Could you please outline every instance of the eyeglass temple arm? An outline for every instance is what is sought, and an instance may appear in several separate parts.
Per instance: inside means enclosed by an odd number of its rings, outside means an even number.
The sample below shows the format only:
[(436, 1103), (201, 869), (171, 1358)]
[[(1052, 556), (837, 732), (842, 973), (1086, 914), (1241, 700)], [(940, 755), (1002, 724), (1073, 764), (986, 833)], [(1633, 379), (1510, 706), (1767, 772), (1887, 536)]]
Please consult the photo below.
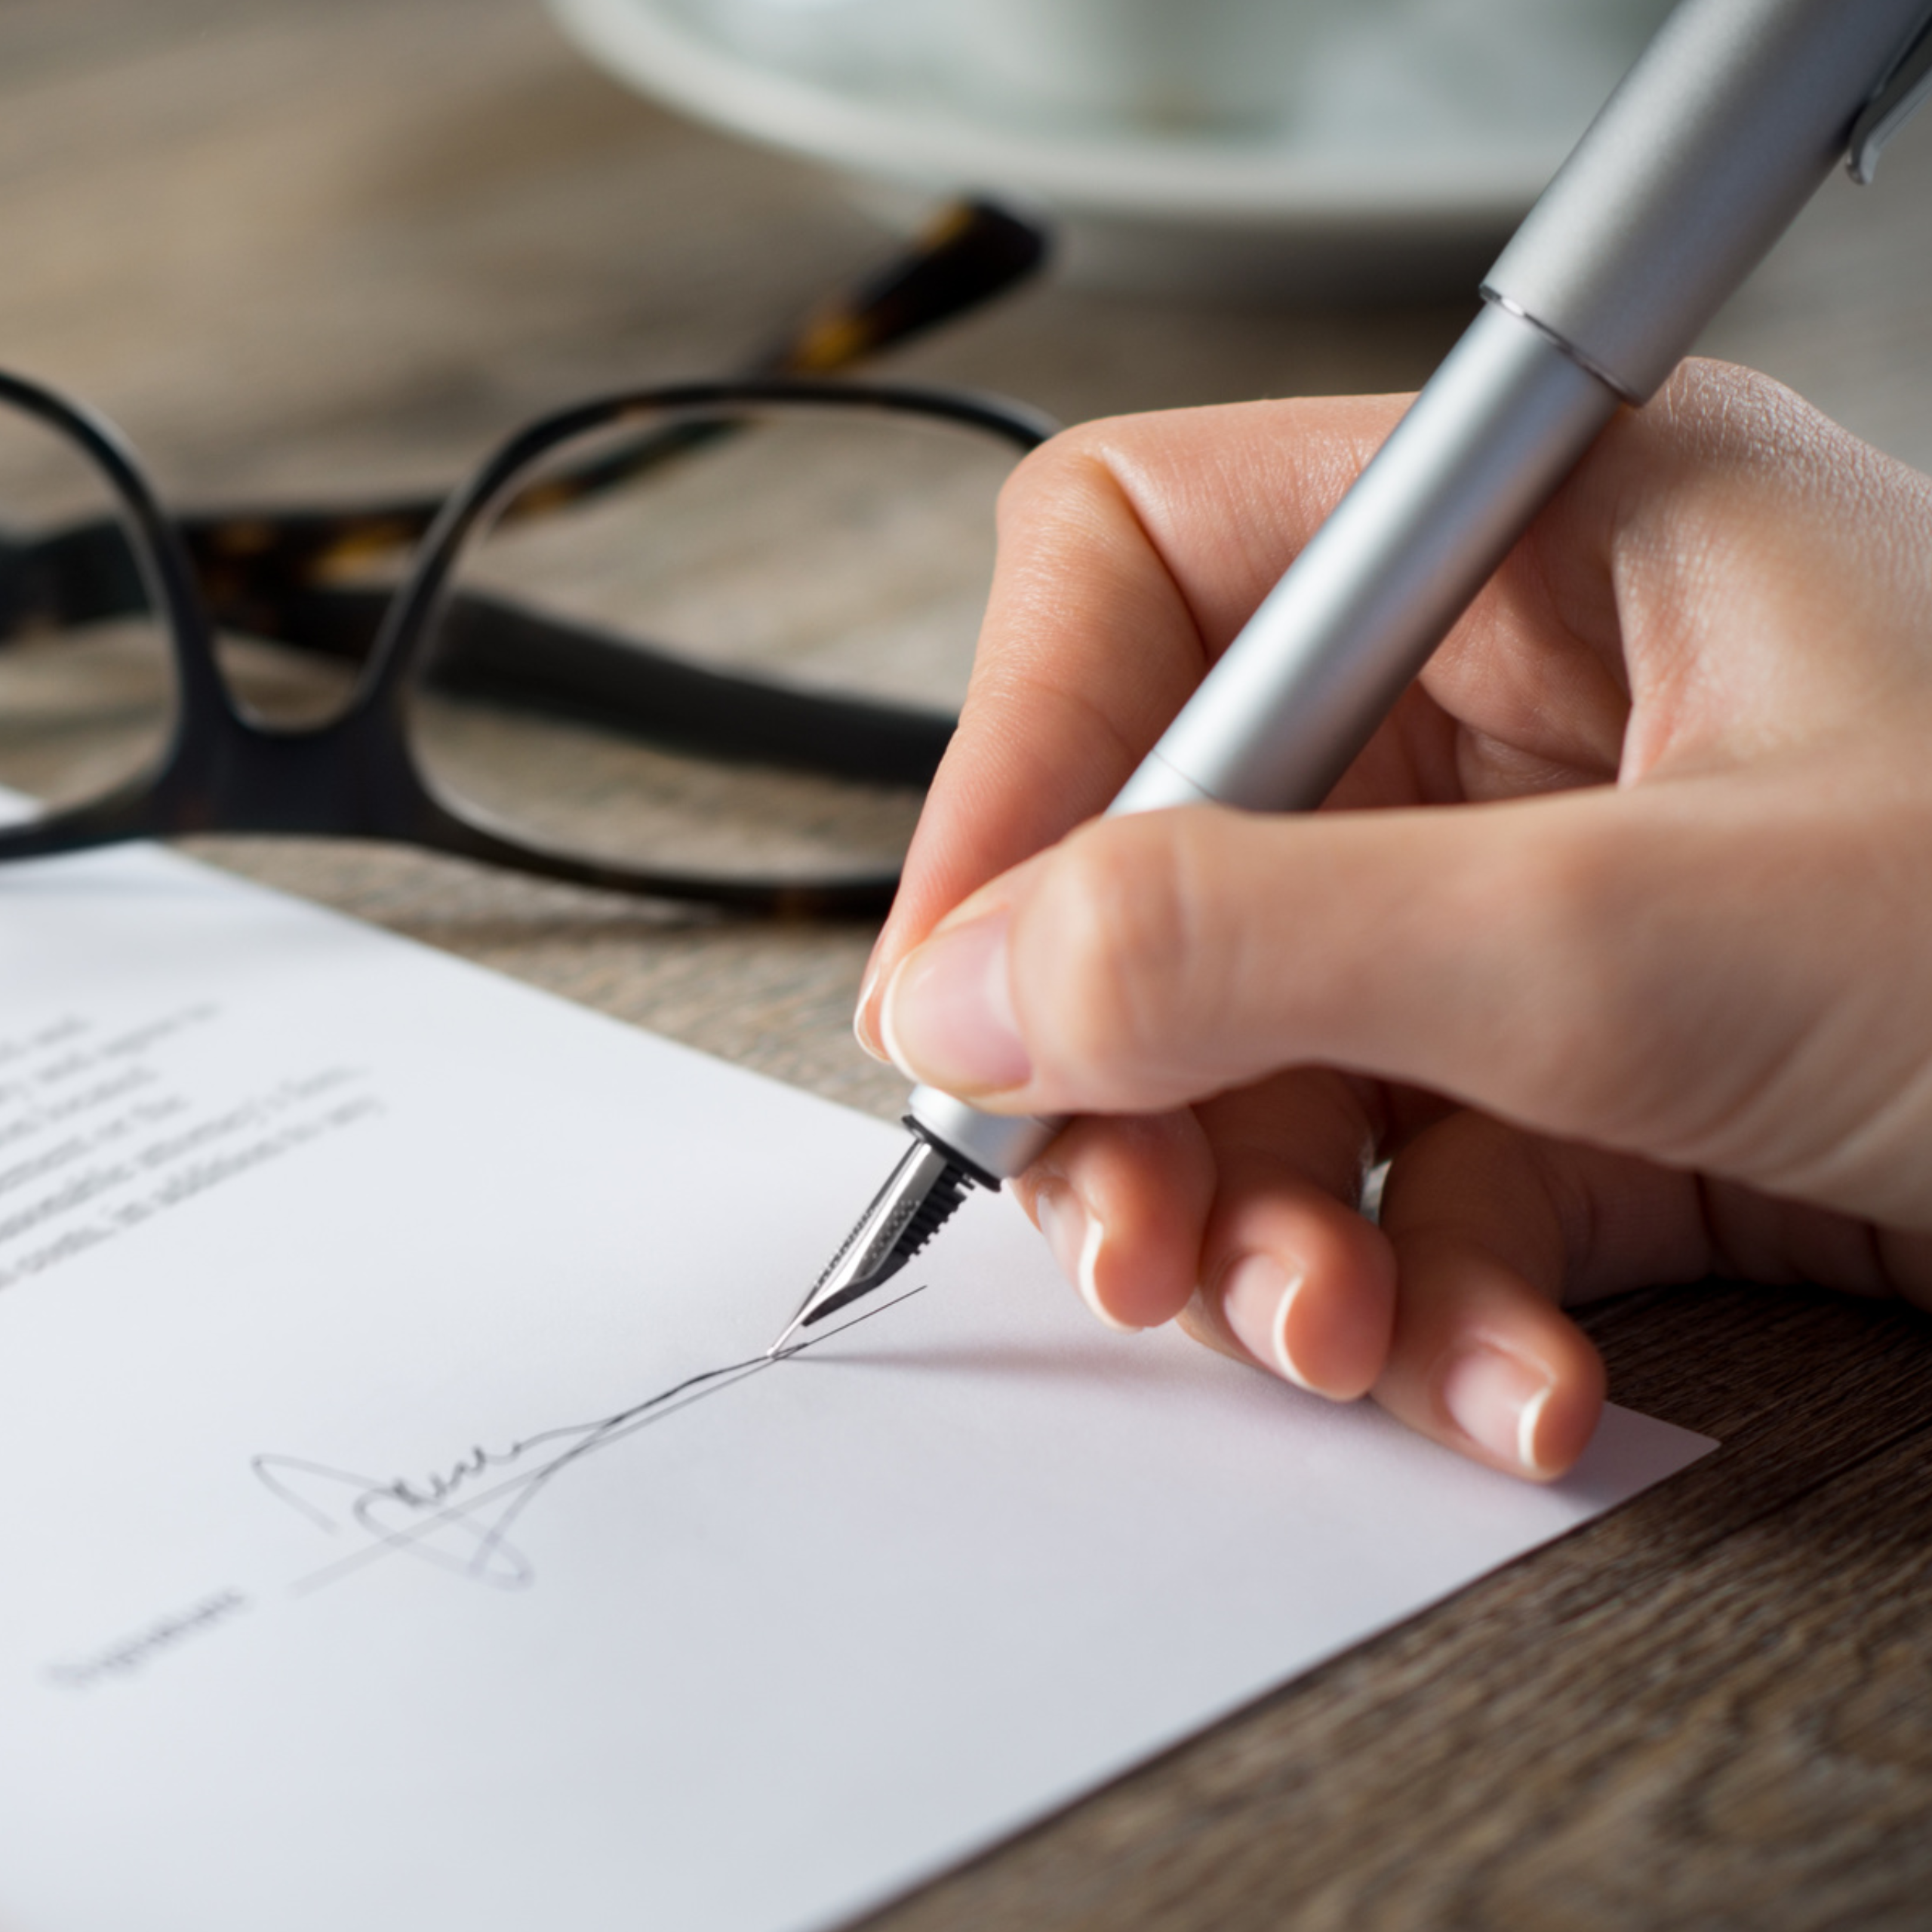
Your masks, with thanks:
[[(638, 641), (534, 614), (508, 601), (472, 594), (458, 595), (444, 617), (429, 681), (436, 690), (515, 703), (527, 710), (593, 722), (673, 747), (709, 755), (778, 763), (878, 783), (922, 785), (929, 780), (954, 728), (951, 716), (927, 709), (824, 695), (752, 675), (710, 670)], [(118, 522), (78, 525), (27, 545), (0, 540), (0, 635), (66, 631), (144, 608), (146, 592)], [(365, 661), (392, 593), (386, 589), (296, 586), (279, 599), (271, 633), (251, 609), (232, 610), (231, 626), (325, 657)]]
[(1051, 246), (1047, 232), (995, 202), (970, 198), (943, 205), (903, 251), (829, 297), (749, 362), (743, 373), (754, 376), (805, 376), (834, 374), (981, 306), (1035, 275), (1047, 261)]
[[(586, 721), (679, 750), (709, 756), (782, 764), (871, 783), (923, 786), (931, 780), (956, 722), (946, 712), (825, 694), (750, 674), (710, 669), (636, 640), (536, 614), (508, 601), (469, 592), (457, 595), (445, 609), (427, 682), (438, 691), (514, 704), (522, 711)], [(388, 592), (341, 589), (306, 592), (285, 612), (294, 641), (312, 651), (361, 660), (390, 601)]]

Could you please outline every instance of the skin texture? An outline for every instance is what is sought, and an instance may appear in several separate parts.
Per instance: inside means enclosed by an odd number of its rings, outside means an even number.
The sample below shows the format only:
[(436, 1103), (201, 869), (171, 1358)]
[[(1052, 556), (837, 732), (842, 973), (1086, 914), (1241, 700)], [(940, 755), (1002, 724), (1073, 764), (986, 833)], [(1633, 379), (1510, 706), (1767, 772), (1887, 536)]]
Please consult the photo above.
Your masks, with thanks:
[[(1101, 422), (1065, 434), (1022, 466), (1002, 500), (1000, 557), (971, 693), (860, 1000), (859, 1037), (904, 1069), (996, 1109), (1082, 1115), (1017, 1190), (1098, 1315), (1131, 1328), (1180, 1318), (1200, 1339), (1338, 1400), (1370, 1394), (1410, 1425), (1487, 1463), (1540, 1479), (1561, 1473), (1587, 1443), (1604, 1396), (1601, 1364), (1561, 1304), (1630, 1286), (1725, 1275), (1932, 1301), (1932, 486), (1749, 371), (1693, 363), (1647, 408), (1620, 417), (1524, 539), (1319, 814), (1275, 819), (1201, 808), (1089, 825), (1400, 415), (1401, 398), (1269, 402)], [(1364, 1173), (1392, 1158), (1379, 1228), (1355, 1212)]]

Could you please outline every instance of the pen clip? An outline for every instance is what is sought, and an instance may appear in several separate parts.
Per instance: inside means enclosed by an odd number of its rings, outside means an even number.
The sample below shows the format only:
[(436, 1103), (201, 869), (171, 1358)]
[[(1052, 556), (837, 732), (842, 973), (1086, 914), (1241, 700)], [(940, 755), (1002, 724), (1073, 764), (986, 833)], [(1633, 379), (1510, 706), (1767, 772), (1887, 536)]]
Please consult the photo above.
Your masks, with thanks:
[(1932, 19), (1928, 19), (1853, 126), (1846, 165), (1853, 180), (1862, 186), (1871, 183), (1882, 150), (1932, 95)]

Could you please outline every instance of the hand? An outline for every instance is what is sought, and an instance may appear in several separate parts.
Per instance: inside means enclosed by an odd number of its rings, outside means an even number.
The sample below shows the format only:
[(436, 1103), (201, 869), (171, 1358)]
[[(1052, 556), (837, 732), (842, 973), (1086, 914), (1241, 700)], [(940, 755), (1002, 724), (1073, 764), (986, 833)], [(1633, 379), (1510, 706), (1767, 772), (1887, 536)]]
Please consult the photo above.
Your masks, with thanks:
[[(1180, 1318), (1199, 1338), (1337, 1399), (1367, 1393), (1420, 1431), (1503, 1469), (1546, 1479), (1582, 1452), (1601, 1408), (1601, 1365), (1561, 1302), (1711, 1273), (1932, 1300), (1932, 482), (1863, 445), (1762, 377), (1693, 364), (1646, 410), (1621, 416), (1543, 514), (1319, 814), (1278, 819), (1202, 808), (1083, 825), (1100, 811), (1401, 413), (1396, 399), (1267, 403), (1099, 423), (1061, 436), (1021, 468), (1003, 499), (1000, 558), (968, 706), (926, 809), (860, 1007), (860, 1038), (905, 1071), (998, 1111), (1075, 1112), (1079, 1119), (1017, 1189), (1098, 1315), (1131, 1328)], [(1392, 1157), (1379, 1227), (1356, 1212), (1364, 1172)]]

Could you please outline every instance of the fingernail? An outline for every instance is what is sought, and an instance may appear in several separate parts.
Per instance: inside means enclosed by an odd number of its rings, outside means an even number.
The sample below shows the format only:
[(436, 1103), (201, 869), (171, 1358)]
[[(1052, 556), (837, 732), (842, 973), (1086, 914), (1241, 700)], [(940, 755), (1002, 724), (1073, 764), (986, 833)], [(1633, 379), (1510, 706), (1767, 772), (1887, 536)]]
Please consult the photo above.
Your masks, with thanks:
[(1004, 909), (933, 937), (901, 963), (888, 983), (880, 1012), (880, 1029), (889, 1058), (908, 1076), (963, 1096), (998, 1092), (1023, 1085), (1032, 1074), (1030, 1059), (1019, 1035), (1008, 986), (1007, 940), (1009, 918)]
[(865, 1052), (877, 1060), (887, 1063), (890, 1058), (878, 1040), (871, 1006), (880, 982), (881, 969), (873, 966), (868, 972), (859, 995), (854, 1018), (854, 1032), (858, 1044)]
[(1546, 1472), (1537, 1453), (1537, 1432), (1554, 1386), (1549, 1374), (1520, 1358), (1488, 1346), (1478, 1346), (1452, 1357), (1439, 1382), (1440, 1398), (1450, 1418), (1466, 1436), (1493, 1456), (1533, 1475)]
[(1300, 1271), (1291, 1275), (1278, 1262), (1266, 1255), (1254, 1254), (1234, 1264), (1226, 1275), (1222, 1294), (1222, 1310), (1228, 1326), (1241, 1343), (1261, 1362), (1272, 1364), (1284, 1378), (1311, 1392), (1319, 1392), (1294, 1359), (1287, 1328), (1292, 1309), (1306, 1278)]
[(1041, 1232), (1061, 1269), (1077, 1287), (1090, 1310), (1104, 1325), (1117, 1331), (1128, 1331), (1131, 1326), (1112, 1315), (1099, 1299), (1096, 1280), (1097, 1263), (1104, 1241), (1104, 1227), (1098, 1218), (1091, 1214), (1072, 1189), (1063, 1183), (1048, 1182), (1041, 1186), (1035, 1198), (1034, 1211)]

